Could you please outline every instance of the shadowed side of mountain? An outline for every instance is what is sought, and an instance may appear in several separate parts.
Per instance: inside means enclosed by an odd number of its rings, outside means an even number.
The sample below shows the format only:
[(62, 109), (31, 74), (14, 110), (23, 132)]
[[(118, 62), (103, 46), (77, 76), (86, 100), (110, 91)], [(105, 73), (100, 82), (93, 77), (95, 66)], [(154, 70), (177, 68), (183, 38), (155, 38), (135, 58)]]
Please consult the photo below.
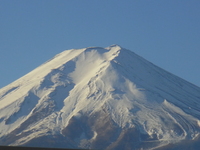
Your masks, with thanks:
[(156, 150), (198, 150), (200, 147), (200, 136), (199, 136), (197, 137), (193, 140), (184, 140), (177, 143), (170, 143), (167, 145), (153, 149)]
[(34, 147), (25, 147), (11, 146), (0, 146), (0, 149), (3, 150), (81, 150), (79, 149), (68, 149), (64, 148), (66, 149), (52, 148), (48, 148)]
[[(132, 149), (137, 150), (141, 148), (146, 148), (155, 147), (160, 144), (160, 140), (153, 140), (146, 134), (141, 134), (137, 126), (129, 128), (122, 128), (113, 121), (107, 109), (102, 107), (100, 111), (89, 114), (84, 114), (80, 117), (74, 116), (70, 119), (66, 127), (63, 128), (60, 135), (50, 135), (38, 137), (33, 139), (26, 143), (20, 146), (35, 147), (51, 147), (64, 148), (66, 147), (74, 149), (82, 148), (85, 149), (106, 149), (110, 150), (111, 149), (115, 150), (128, 149)], [(150, 142), (144, 142), (148, 140)]]

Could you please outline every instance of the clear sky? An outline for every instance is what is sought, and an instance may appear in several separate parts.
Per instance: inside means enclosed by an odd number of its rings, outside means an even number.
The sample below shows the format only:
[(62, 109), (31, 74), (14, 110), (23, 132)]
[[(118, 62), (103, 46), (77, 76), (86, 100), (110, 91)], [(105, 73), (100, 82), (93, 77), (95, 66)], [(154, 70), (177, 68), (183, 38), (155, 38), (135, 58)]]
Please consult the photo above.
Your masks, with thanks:
[(129, 49), (160, 67), (200, 87), (200, 0), (118, 0), (28, 0), (0, 0), (0, 88), (10, 83), (29, 72), (57, 54), (67, 49), (88, 47), (93, 46), (107, 47), (113, 44), (117, 44), (127, 49)]

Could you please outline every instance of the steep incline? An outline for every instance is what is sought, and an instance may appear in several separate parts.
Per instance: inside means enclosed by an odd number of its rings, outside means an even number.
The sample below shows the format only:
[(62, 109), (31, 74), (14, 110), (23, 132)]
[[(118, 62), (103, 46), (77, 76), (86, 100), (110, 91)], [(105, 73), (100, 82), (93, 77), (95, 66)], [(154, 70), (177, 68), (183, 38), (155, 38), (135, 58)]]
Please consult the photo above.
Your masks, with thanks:
[(26, 75), (0, 90), (0, 145), (18, 145), (33, 146), (78, 148), (123, 149), (147, 149), (165, 146), (166, 145), (180, 142), (184, 140), (196, 140), (199, 138), (200, 126), (200, 88), (163, 70), (130, 51), (122, 48), (117, 45), (113, 45), (106, 48), (94, 47), (64, 51)]

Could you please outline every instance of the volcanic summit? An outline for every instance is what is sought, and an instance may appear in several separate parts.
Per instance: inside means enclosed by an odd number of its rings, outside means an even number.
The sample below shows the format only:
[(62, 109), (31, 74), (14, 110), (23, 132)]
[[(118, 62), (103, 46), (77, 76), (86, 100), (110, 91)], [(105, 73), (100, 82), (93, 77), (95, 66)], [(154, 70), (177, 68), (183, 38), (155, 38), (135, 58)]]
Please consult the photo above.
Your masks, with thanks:
[(200, 131), (200, 88), (158, 67), (131, 51), (117, 45), (113, 45), (105, 48), (99, 47), (92, 47), (80, 49), (73, 49), (64, 51), (19, 79), (1, 89), (0, 90), (0, 145), (43, 147), (66, 148), (99, 149), (112, 149), (116, 150), (127, 149), (137, 150), (144, 149), (175, 149), (179, 148), (184, 149), (199, 147), (200, 143), (199, 135)]

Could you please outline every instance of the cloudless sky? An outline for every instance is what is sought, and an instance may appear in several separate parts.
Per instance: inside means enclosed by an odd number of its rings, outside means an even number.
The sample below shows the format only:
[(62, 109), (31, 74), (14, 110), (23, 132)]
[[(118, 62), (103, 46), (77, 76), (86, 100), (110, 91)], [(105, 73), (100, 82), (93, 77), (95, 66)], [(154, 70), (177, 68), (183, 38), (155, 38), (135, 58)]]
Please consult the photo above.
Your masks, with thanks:
[(29, 0), (0, 0), (0, 89), (29, 72), (57, 54), (67, 49), (88, 47), (93, 46), (107, 47), (113, 44), (117, 44), (132, 51), (160, 67), (196, 85), (200, 87), (200, 0), (118, 0)]

